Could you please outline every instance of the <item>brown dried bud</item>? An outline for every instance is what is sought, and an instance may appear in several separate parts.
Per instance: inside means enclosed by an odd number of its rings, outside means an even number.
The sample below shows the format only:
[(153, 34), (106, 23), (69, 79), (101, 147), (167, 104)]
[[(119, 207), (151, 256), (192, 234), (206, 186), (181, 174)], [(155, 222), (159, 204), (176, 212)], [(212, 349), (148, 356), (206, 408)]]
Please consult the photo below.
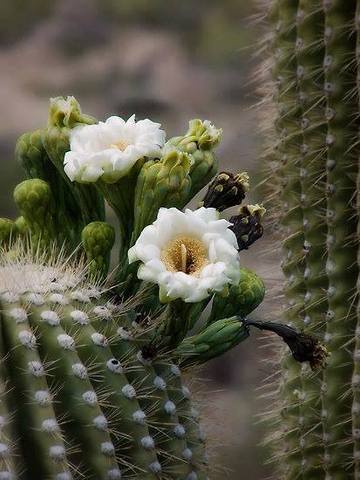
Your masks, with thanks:
[(263, 227), (260, 222), (266, 210), (262, 205), (255, 204), (257, 205), (250, 205), (242, 206), (239, 211), (239, 214), (230, 218), (229, 220), (233, 225), (229, 227), (235, 234), (237, 239), (239, 251), (246, 249), (251, 245), (263, 235)]
[(326, 359), (329, 354), (327, 350), (317, 339), (312, 336), (299, 332), (295, 329), (285, 324), (270, 322), (260, 322), (245, 320), (244, 322), (246, 326), (253, 326), (259, 329), (273, 332), (280, 336), (289, 347), (295, 360), (299, 362), (309, 362), (312, 370), (315, 370), (324, 366)]
[(249, 189), (249, 177), (246, 172), (240, 173), (235, 175), (229, 172), (221, 172), (213, 179), (209, 186), (206, 194), (201, 205), (207, 208), (212, 207), (221, 212), (233, 206), (240, 205), (245, 196), (246, 193)]

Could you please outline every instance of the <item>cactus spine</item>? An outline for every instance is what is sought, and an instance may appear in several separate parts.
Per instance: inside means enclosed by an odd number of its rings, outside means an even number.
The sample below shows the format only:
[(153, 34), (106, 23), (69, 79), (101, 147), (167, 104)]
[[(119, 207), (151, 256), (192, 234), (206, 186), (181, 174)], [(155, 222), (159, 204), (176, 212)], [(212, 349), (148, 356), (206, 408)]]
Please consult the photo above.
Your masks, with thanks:
[[(285, 313), (286, 321), (318, 336), (330, 352), (327, 368), (321, 373), (313, 373), (305, 366), (301, 369), (285, 356), (282, 363), (285, 374), (280, 387), (279, 414), (274, 424), (280, 435), (277, 444), (282, 466), (280, 478), (291, 479), (295, 478), (337, 480), (360, 478), (359, 463), (359, 385), (357, 312), (358, 294), (358, 207), (359, 109), (358, 26), (359, 2), (334, 0), (273, 0), (267, 18), (272, 26), (271, 41), (272, 92), (268, 99), (275, 107), (279, 117), (271, 129), (276, 135), (270, 144), (267, 156), (277, 178), (274, 184), (283, 188), (280, 196), (273, 192), (269, 200), (283, 214), (280, 222), (282, 226), (284, 254), (283, 268), (286, 279), (285, 293), (288, 303)], [(280, 198), (280, 204), (276, 204), (275, 198)]]

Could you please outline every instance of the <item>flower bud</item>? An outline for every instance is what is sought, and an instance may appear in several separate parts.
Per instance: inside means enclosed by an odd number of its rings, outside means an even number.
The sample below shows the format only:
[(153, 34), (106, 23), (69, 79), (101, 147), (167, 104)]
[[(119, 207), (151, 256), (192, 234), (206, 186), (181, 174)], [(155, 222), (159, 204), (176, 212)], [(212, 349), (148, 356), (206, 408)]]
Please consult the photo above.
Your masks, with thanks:
[(110, 253), (115, 241), (115, 231), (113, 227), (105, 222), (92, 222), (85, 227), (82, 232), (82, 239), (83, 245), (89, 264), (90, 273), (99, 276), (106, 276), (109, 267), (110, 257)]
[(233, 224), (230, 228), (235, 234), (238, 242), (239, 251), (246, 249), (251, 245), (263, 235), (263, 228), (261, 224), (261, 219), (267, 210), (261, 205), (255, 204), (257, 205), (247, 205), (241, 207), (237, 216), (231, 217), (229, 221)]
[(207, 208), (211, 207), (215, 208), (220, 212), (229, 208), (240, 204), (245, 197), (245, 193), (249, 190), (249, 175), (245, 172), (234, 175), (232, 172), (221, 172), (213, 179), (203, 200), (202, 205)]

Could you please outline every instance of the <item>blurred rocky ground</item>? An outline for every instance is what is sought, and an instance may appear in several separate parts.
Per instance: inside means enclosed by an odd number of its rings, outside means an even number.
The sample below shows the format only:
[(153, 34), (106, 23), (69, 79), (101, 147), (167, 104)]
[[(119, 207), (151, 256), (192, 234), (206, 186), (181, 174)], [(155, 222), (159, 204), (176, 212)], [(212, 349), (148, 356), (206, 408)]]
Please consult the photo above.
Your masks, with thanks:
[[(254, 68), (253, 58), (259, 31), (251, 20), (254, 10), (252, 3), (235, 0), (166, 0), (121, 0), (0, 0), (0, 217), (15, 214), (11, 198), (13, 187), (23, 177), (13, 158), (15, 139), (25, 131), (41, 127), (46, 121), (48, 97), (73, 94), (79, 99), (84, 111), (100, 118), (113, 114), (128, 116), (135, 112), (139, 118), (147, 117), (160, 122), (166, 127), (169, 136), (182, 133), (191, 117), (209, 118), (225, 132), (219, 152), (223, 169), (247, 170), (257, 179), (259, 169), (258, 156), (261, 141), (256, 111), (252, 108), (255, 100), (252, 72)], [(255, 415), (264, 408), (257, 389), (269, 372), (269, 366), (260, 362), (265, 354), (258, 336), (254, 333), (254, 339), (243, 344), (220, 360), (213, 362), (199, 375), (208, 379), (203, 387), (201, 396), (209, 400), (206, 410), (206, 419), (213, 438), (214, 462), (220, 469), (211, 479), (239, 479), (241, 474), (252, 480), (265, 479), (271, 472), (264, 464), (265, 451), (257, 446), (262, 435), (261, 427), (255, 425)], [(263, 253), (271, 250), (271, 240), (268, 236), (243, 256), (243, 263), (263, 274), (269, 287), (268, 299), (255, 316), (269, 317), (278, 301), (273, 294), (279, 279), (279, 261), (275, 253)]]

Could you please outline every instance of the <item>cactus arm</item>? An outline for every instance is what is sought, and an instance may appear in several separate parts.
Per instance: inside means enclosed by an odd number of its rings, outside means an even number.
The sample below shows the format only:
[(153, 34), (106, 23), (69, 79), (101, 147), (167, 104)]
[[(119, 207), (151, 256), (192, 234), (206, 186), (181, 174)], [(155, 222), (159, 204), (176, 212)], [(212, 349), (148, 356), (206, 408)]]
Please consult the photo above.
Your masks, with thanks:
[[(353, 435), (354, 445), (349, 440), (349, 428), (347, 415), (350, 414), (352, 399), (348, 394), (354, 368), (356, 369), (356, 349), (353, 353), (346, 344), (349, 339), (349, 332), (355, 332), (356, 324), (356, 306), (353, 301), (358, 273), (357, 256), (358, 243), (357, 234), (357, 214), (353, 196), (356, 188), (356, 176), (358, 169), (358, 123), (349, 121), (358, 115), (358, 106), (352, 97), (352, 91), (356, 86), (356, 71), (351, 61), (355, 56), (356, 44), (356, 33), (353, 28), (354, 16), (357, 2), (353, 0), (348, 1), (344, 9), (344, 3), (338, 0), (334, 0), (325, 8), (325, 40), (326, 50), (324, 60), (325, 71), (327, 135), (326, 189), (327, 199), (327, 252), (326, 271), (330, 286), (327, 291), (328, 303), (325, 343), (331, 353), (323, 378), (324, 391), (323, 421), (327, 475), (337, 480), (349, 479), (349, 472), (344, 471), (340, 464), (347, 461), (355, 463), (355, 479), (359, 474), (360, 470), (356, 455), (356, 439), (360, 437), (353, 423)], [(335, 399), (342, 398), (341, 410)]]
[(52, 311), (51, 307), (44, 305), (39, 311), (32, 314), (30, 322), (33, 329), (39, 331), (39, 351), (42, 359), (53, 363), (53, 369), (57, 376), (65, 380), (59, 389), (57, 398), (64, 409), (63, 413), (68, 412), (77, 427), (72, 433), (80, 443), (83, 457), (91, 472), (88, 477), (105, 480), (109, 478), (108, 474), (109, 470), (119, 470), (114, 454), (112, 440), (108, 432), (98, 429), (94, 423), (94, 419), (103, 415), (95, 392), (88, 378), (84, 376), (76, 376), (73, 365), (82, 364), (75, 348), (74, 339), (66, 334), (60, 324), (51, 324), (41, 318), (41, 313)]
[[(16, 400), (21, 419), (17, 427), (22, 433), (23, 442), (22, 448), (25, 458), (30, 466), (29, 470), (35, 478), (44, 478), (51, 477), (56, 478), (57, 474), (68, 472), (65, 453), (60, 458), (55, 458), (52, 453), (52, 448), (57, 447), (64, 453), (65, 449), (60, 428), (56, 421), (56, 417), (52, 403), (41, 405), (35, 401), (37, 391), (48, 391), (48, 386), (43, 365), (36, 350), (36, 339), (32, 332), (27, 314), (20, 304), (11, 304), (7, 307), (3, 305), (2, 318), (2, 327), (8, 351), (12, 350), (10, 361), (10, 367), (13, 372), (13, 379), (17, 391)], [(31, 440), (27, 439), (31, 431)]]

